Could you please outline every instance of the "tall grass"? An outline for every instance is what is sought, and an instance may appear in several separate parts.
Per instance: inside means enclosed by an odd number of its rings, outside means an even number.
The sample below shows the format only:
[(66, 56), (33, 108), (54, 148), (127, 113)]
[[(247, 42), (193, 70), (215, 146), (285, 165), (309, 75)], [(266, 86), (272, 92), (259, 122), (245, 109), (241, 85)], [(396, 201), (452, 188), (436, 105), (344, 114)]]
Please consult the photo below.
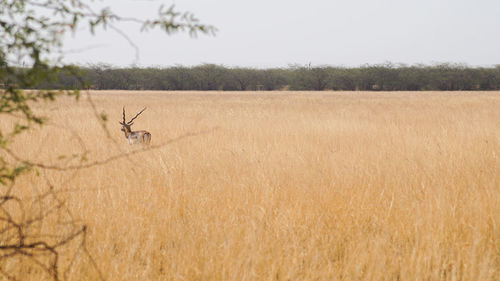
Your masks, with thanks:
[[(86, 244), (101, 272), (107, 280), (500, 280), (500, 96), (498, 92), (394, 92), (390, 93), (344, 92), (228, 93), (174, 92), (94, 92), (93, 98), (98, 110), (108, 113), (112, 142), (103, 132), (88, 103), (63, 99), (38, 108), (51, 118), (53, 124), (17, 139), (13, 147), (21, 156), (46, 163), (72, 164), (80, 160), (59, 156), (76, 154), (84, 146), (89, 152), (86, 156), (89, 162), (141, 149), (128, 145), (120, 129), (122, 105), (131, 116), (144, 107), (149, 107), (135, 122), (133, 129), (146, 129), (152, 133), (152, 145), (167, 144), (159, 148), (130, 155), (100, 166), (65, 172), (40, 169), (40, 175), (25, 176), (16, 182), (16, 192), (27, 196), (50, 185), (59, 190), (73, 216), (90, 226)], [(88, 266), (88, 260), (68, 250), (68, 256), (60, 261), (68, 280), (95, 279), (97, 272)], [(40, 226), (41, 234), (56, 229), (55, 222)], [(38, 280), (39, 276), (24, 272), (22, 280)], [(24, 267), (12, 260), (9, 268)]]

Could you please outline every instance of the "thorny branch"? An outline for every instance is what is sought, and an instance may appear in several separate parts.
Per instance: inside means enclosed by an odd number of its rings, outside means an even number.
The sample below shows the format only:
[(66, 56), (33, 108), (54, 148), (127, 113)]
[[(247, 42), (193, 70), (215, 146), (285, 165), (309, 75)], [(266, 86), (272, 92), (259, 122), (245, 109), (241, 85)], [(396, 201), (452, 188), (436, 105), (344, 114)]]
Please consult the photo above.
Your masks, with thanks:
[(214, 131), (218, 129), (218, 127), (215, 127), (209, 130), (208, 130), (191, 133), (188, 133), (172, 139), (160, 144), (142, 148), (143, 149), (134, 150), (129, 152), (117, 154), (109, 157), (102, 160), (97, 160), (89, 163), (73, 165), (62, 166), (52, 165), (48, 165), (38, 162), (31, 162), (27, 160), (23, 160), (14, 153), (9, 149), (4, 149), (9, 155), (17, 161), (24, 163), (31, 167), (35, 167), (50, 170), (55, 170), (62, 171), (84, 169), (107, 164), (111, 162), (122, 158), (126, 158), (133, 155), (162, 148), (190, 137), (197, 136), (209, 133)]
[[(103, 276), (100, 272), (94, 260), (86, 247), (85, 240), (87, 233), (87, 226), (73, 219), (71, 213), (65, 206), (64, 202), (60, 200), (55, 193), (53, 188), (50, 188), (29, 202), (25, 199), (15, 196), (0, 196), (1, 203), (0, 208), (1, 212), (0, 217), (0, 261), (2, 265), (4, 260), (16, 257), (20, 258), (24, 262), (22, 266), (27, 267), (39, 268), (54, 280), (61, 280), (60, 277), (59, 261), (61, 256), (61, 249), (75, 241), (81, 240), (74, 252), (73, 260), (76, 256), (77, 252), (81, 251), (94, 267), (96, 274), (100, 280), (104, 280)], [(35, 202), (40, 200), (43, 201), (44, 205), (51, 206), (50, 210), (45, 210), (41, 215), (33, 218), (27, 218), (23, 215), (17, 217), (13, 216), (16, 211), (22, 211), (23, 214), (33, 210)], [(56, 226), (59, 230), (49, 235), (40, 234), (42, 222), (61, 220), (61, 217), (66, 218), (67, 222)], [(17, 280), (23, 277), (16, 278), (15, 273), (10, 273), (0, 265), (0, 272), (9, 279), (13, 280)], [(17, 206), (9, 206), (10, 201), (15, 201)], [(65, 268), (66, 273), (70, 268)]]
[[(53, 280), (60, 280), (62, 271), (65, 279), (78, 254), (82, 253), (93, 267), (99, 279), (105, 280), (99, 270), (97, 264), (90, 254), (85, 243), (87, 227), (86, 225), (74, 219), (64, 200), (58, 197), (62, 190), (56, 188), (47, 180), (48, 189), (44, 192), (33, 197), (27, 206), (26, 199), (11, 195), (14, 182), (0, 195), (0, 237), (5, 238), (0, 240), (0, 261), (17, 256), (45, 271)], [(82, 162), (74, 165), (48, 165), (41, 162), (34, 162), (20, 157), (8, 147), (0, 148), (14, 160), (31, 168), (62, 171), (79, 170), (107, 164), (111, 162), (137, 154), (162, 148), (190, 137), (206, 134), (215, 131), (218, 127), (207, 130), (189, 133), (173, 138), (162, 143), (127, 152), (123, 151), (117, 142), (112, 137), (106, 125), (102, 119), (89, 93), (87, 99), (93, 110), (94, 118), (101, 123), (100, 129), (104, 131), (106, 136), (121, 152), (107, 158), (86, 163)], [(63, 269), (59, 268), (60, 253), (59, 249), (71, 243), (77, 239), (81, 241), (75, 251), (67, 268)], [(43, 234), (36, 230), (43, 221), (53, 220), (57, 218), (58, 221), (64, 220), (64, 224), (59, 223), (63, 234)], [(84, 154), (89, 152), (80, 136), (75, 132), (70, 130), (73, 138), (77, 139)], [(36, 216), (26, 217), (26, 212), (33, 213), (36, 203), (40, 212)], [(21, 214), (17, 219), (11, 214), (15, 213), (14, 209)], [(50, 124), (58, 128), (68, 130), (68, 128)], [(60, 218), (62, 212), (65, 218)], [(39, 259), (48, 256), (52, 258)]]

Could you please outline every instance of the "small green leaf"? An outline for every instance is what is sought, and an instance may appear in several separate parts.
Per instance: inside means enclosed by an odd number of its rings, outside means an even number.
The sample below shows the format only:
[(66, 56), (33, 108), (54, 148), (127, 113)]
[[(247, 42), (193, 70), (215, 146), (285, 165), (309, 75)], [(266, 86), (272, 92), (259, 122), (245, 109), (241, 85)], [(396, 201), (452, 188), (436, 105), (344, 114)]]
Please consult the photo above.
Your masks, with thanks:
[(102, 121), (106, 122), (108, 119), (107, 115), (104, 111), (102, 112), (101, 112), (99, 116)]

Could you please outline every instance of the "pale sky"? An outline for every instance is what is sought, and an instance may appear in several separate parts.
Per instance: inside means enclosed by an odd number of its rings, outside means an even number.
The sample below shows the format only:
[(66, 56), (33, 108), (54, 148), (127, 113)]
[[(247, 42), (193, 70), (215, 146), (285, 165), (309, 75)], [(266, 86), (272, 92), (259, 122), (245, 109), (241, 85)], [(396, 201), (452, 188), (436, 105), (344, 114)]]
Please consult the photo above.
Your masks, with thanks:
[(167, 35), (158, 30), (140, 33), (139, 26), (128, 23), (118, 25), (139, 48), (139, 61), (135, 57), (135, 51), (122, 36), (112, 30), (100, 31), (93, 37), (83, 29), (65, 40), (66, 62), (81, 64), (92, 63), (106, 63), (121, 67), (135, 64), (145, 67), (150, 66), (197, 65), (203, 63), (211, 63), (234, 66), (265, 68), (270, 67), (286, 67), (292, 64), (355, 66), (388, 62), (412, 64), (420, 63), (427, 64), (444, 62), (465, 63), (474, 66), (488, 66), (500, 64), (500, 0), (341, 0), (309, 0), (305, 1), (287, 0), (254, 0), (250, 1), (232, 0), (190, 0), (162, 1), (140, 0), (105, 0), (94, 5), (108, 6), (120, 15), (147, 19), (155, 16), (159, 5), (169, 6), (174, 3), (177, 10), (193, 12), (200, 21), (215, 26), (218, 30), (215, 36), (202, 35), (192, 39), (186, 34)]

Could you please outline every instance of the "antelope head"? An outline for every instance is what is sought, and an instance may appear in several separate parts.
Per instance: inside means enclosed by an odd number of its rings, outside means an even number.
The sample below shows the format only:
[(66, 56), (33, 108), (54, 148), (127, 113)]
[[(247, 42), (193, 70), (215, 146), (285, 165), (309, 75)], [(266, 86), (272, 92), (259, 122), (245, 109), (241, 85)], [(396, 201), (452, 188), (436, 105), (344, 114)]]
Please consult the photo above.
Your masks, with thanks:
[(121, 131), (128, 132), (133, 132), (131, 131), (131, 127), (134, 123), (133, 122), (146, 108), (143, 109), (137, 114), (129, 121), (127, 122), (126, 120), (125, 109), (123, 106), (123, 120), (122, 122), (118, 122), (122, 125)]

